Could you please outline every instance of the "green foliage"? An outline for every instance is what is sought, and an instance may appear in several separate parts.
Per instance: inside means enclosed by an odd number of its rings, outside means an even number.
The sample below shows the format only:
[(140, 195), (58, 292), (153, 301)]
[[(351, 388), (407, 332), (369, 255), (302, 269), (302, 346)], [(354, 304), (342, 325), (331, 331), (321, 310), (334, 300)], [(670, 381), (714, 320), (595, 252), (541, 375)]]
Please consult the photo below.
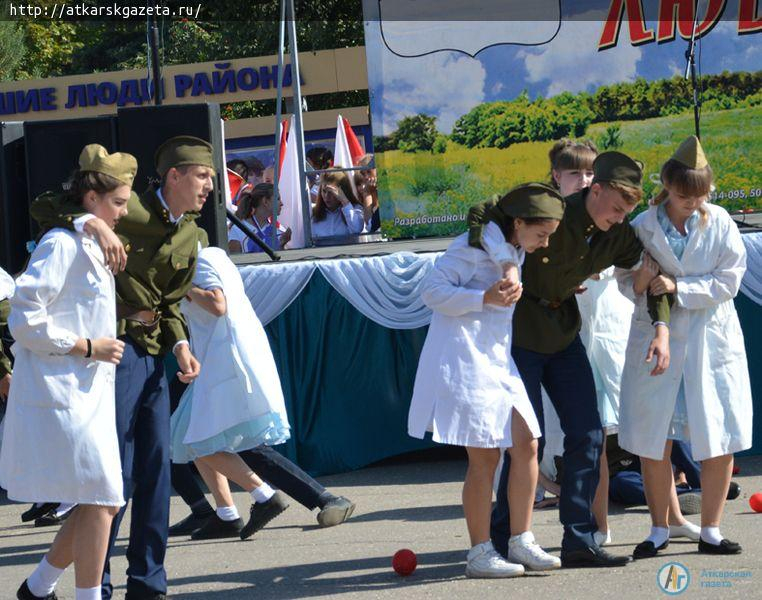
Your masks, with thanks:
[(446, 152), (447, 148), (447, 141), (448, 139), (446, 135), (438, 134), (435, 139), (432, 148), (432, 152), (436, 154), (442, 154)]
[(506, 148), (517, 143), (555, 139), (568, 136), (582, 136), (594, 116), (588, 107), (586, 95), (575, 96), (569, 93), (564, 93), (549, 99), (540, 98), (531, 101), (526, 91), (513, 100), (481, 104), (459, 119), (453, 129), (452, 140), (468, 147), (489, 147)]
[(405, 117), (397, 123), (397, 129), (391, 136), (396, 146), (404, 152), (431, 151), (437, 135), (437, 131), (435, 126), (436, 118), (422, 114)]
[[(0, 20), (0, 80), (11, 79), (14, 71), (16, 67), (24, 57), (26, 53), (26, 49), (24, 45), (24, 34), (18, 22), (10, 20)], [(8, 2), (2, 1), (0, 4), (0, 15), (5, 14)]]
[(605, 133), (597, 139), (597, 145), (600, 150), (615, 150), (622, 147), (623, 143), (621, 137), (621, 128), (617, 123), (606, 127)]

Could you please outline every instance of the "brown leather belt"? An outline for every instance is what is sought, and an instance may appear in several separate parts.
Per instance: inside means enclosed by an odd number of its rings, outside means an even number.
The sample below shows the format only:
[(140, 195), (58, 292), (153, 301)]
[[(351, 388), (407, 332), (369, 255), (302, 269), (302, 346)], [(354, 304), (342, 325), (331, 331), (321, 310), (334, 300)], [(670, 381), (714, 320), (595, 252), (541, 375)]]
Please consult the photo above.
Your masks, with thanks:
[(152, 330), (158, 325), (160, 317), (158, 312), (145, 309), (137, 309), (123, 304), (117, 303), (117, 319), (124, 319), (137, 322), (147, 330)]
[(552, 310), (556, 310), (560, 308), (563, 303), (558, 301), (550, 301), (536, 296), (524, 290), (522, 294), (524, 296), (535, 302), (541, 306)]

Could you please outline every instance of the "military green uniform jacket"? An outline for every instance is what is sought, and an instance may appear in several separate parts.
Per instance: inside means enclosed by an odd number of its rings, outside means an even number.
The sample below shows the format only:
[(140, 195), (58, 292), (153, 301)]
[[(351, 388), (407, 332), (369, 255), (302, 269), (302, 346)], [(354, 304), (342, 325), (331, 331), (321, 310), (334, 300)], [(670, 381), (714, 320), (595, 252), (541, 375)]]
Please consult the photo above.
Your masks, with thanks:
[[(522, 269), (523, 294), (516, 306), (513, 322), (513, 345), (533, 351), (548, 354), (562, 351), (572, 342), (579, 331), (582, 323), (574, 291), (588, 278), (613, 265), (622, 268), (632, 268), (640, 261), (643, 248), (628, 220), (603, 232), (596, 227), (585, 207), (587, 189), (566, 198), (564, 216), (557, 230), (549, 239), (549, 246), (527, 254)], [(471, 245), (478, 245), (479, 227), (489, 219), (488, 203), (473, 207), (469, 214), (469, 224), (473, 227), (469, 237)], [(669, 305), (667, 296), (653, 298), (651, 314), (653, 319), (669, 323)]]
[[(179, 308), (179, 302), (189, 291), (194, 273), (199, 244), (204, 248), (208, 243), (207, 233), (196, 225), (195, 220), (199, 216), (198, 212), (185, 213), (175, 225), (171, 222), (168, 210), (164, 208), (154, 189), (149, 188), (139, 198), (133, 195), (128, 204), (128, 214), (119, 221), (115, 231), (125, 242), (128, 258), (126, 270), (116, 276), (117, 303), (133, 309), (157, 311), (160, 316), (159, 327), (147, 328), (135, 321), (120, 319), (117, 330), (119, 336), (127, 334), (150, 354), (157, 355), (172, 350), (176, 342), (187, 339), (186, 325)], [(31, 214), (45, 230), (55, 227), (73, 228), (73, 220), (85, 214), (82, 207), (64, 196), (47, 193), (36, 199), (31, 208)]]
[[(8, 318), (10, 313), (10, 303), (9, 299), (0, 300), (0, 331), (4, 331), (7, 327)], [(4, 350), (0, 342), (0, 378), (4, 377), (13, 371), (9, 357), (5, 355)]]

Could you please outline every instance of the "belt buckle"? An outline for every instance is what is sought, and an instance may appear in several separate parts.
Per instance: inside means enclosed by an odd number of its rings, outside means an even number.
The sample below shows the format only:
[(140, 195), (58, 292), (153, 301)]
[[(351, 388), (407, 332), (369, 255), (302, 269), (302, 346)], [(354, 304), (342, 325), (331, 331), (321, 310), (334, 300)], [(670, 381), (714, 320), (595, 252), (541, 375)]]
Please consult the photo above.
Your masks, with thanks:
[(553, 310), (560, 308), (561, 304), (560, 302), (556, 301), (549, 301), (545, 299), (540, 299), (539, 304), (544, 307)]

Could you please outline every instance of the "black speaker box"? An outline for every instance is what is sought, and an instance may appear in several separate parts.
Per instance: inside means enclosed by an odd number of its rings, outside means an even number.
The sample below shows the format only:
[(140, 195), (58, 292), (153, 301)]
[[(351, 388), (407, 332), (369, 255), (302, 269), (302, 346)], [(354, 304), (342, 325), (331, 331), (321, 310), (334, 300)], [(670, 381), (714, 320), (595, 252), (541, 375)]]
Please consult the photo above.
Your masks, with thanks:
[(118, 149), (116, 134), (116, 119), (113, 115), (89, 118), (49, 121), (32, 121), (24, 123), (24, 134), (26, 147), (28, 192), (30, 201), (45, 191), (62, 191), (62, 183), (68, 180), (72, 173), (78, 166), (79, 155), (86, 144), (97, 143), (105, 147), (111, 153)]
[(154, 106), (119, 109), (117, 119), (119, 150), (134, 155), (138, 162), (138, 171), (133, 188), (139, 193), (159, 178), (155, 170), (154, 154), (157, 148), (169, 138), (180, 135), (190, 135), (209, 141), (214, 149), (214, 165), (216, 174), (213, 191), (207, 200), (197, 223), (207, 231), (210, 245), (227, 248), (227, 233), (223, 177), (225, 176), (224, 149), (219, 104), (189, 104)]
[(0, 266), (11, 274), (17, 273), (23, 266), (27, 256), (26, 242), (32, 239), (29, 216), (26, 171), (25, 147), (22, 122), (2, 122), (0, 126)]

